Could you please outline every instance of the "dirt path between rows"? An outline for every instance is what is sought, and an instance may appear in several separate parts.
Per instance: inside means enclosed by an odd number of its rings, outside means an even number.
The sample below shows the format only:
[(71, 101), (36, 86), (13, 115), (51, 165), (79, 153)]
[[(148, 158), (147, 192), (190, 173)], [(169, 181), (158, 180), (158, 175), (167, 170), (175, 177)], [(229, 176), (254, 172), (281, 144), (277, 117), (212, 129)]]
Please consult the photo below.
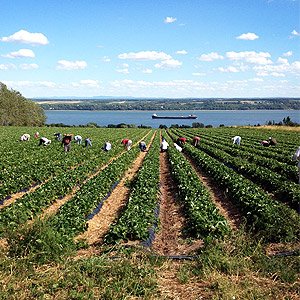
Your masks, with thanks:
[[(147, 152), (141, 152), (133, 163), (131, 168), (129, 168), (122, 178), (122, 179), (110, 195), (104, 202), (102, 207), (99, 213), (95, 215), (92, 219), (87, 222), (88, 228), (85, 232), (80, 235), (76, 237), (76, 240), (85, 240), (86, 243), (91, 246), (87, 249), (82, 249), (78, 251), (76, 258), (90, 255), (99, 252), (93, 246), (101, 245), (106, 234), (109, 230), (110, 226), (116, 218), (119, 213), (126, 204), (131, 190), (127, 187), (126, 182), (131, 181), (136, 175), (142, 164)], [(153, 135), (149, 144), (151, 145), (155, 135)]]
[(33, 192), (37, 189), (39, 188), (50, 180), (52, 178), (50, 178), (39, 184), (34, 185), (24, 191), (15, 193), (11, 195), (10, 196), (8, 199), (4, 200), (2, 204), (0, 204), (0, 210), (10, 205), (15, 202), (20, 198), (21, 198), (25, 195)]
[(156, 235), (151, 249), (156, 253), (162, 255), (187, 255), (204, 245), (201, 240), (198, 240), (191, 242), (190, 238), (188, 244), (183, 234), (183, 230), (185, 226), (185, 219), (182, 206), (181, 206), (177, 197), (178, 192), (175, 184), (172, 178), (168, 161), (167, 153), (165, 152), (160, 154), (160, 191), (161, 195), (160, 200), (160, 214), (159, 212), (160, 225), (159, 230)]

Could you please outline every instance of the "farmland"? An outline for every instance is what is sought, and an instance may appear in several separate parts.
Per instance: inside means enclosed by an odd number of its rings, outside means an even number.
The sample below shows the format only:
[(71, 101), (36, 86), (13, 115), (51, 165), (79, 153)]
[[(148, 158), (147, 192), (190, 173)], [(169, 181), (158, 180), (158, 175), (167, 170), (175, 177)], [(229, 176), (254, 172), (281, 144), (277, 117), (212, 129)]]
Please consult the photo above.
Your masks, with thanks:
[[(127, 128), (108, 128), (0, 127), (1, 172), (0, 177), (0, 273), (2, 278), (0, 292), (4, 299), (9, 299), (11, 293), (15, 293), (19, 299), (171, 299), (202, 299), (233, 299), (274, 299), (281, 293), (283, 299), (296, 299), (300, 296), (299, 285), (300, 189), (296, 164), (291, 158), (300, 143), (299, 131), (278, 129), (236, 128), (171, 129), (163, 130)], [(93, 146), (87, 148), (72, 141), (71, 152), (64, 152), (61, 143), (54, 138), (54, 132), (78, 134), (92, 139)], [(38, 140), (32, 136), (36, 130), (53, 141), (49, 146), (38, 146)], [(260, 141), (270, 136), (275, 137), (279, 144), (274, 147), (262, 147)], [(177, 151), (173, 144), (181, 136), (188, 138), (182, 152)], [(162, 136), (171, 145), (166, 153), (160, 153), (159, 149)], [(132, 150), (126, 151), (121, 143), (122, 138), (130, 138), (133, 142)], [(242, 136), (241, 146), (231, 144), (234, 135)], [(140, 152), (138, 144), (143, 139), (148, 147), (147, 152)], [(105, 152), (101, 149), (108, 139), (112, 145), (112, 151)], [(30, 133), (30, 141), (20, 142), (19, 138), (24, 133)], [(195, 135), (200, 136), (200, 143), (195, 147), (191, 142)]]

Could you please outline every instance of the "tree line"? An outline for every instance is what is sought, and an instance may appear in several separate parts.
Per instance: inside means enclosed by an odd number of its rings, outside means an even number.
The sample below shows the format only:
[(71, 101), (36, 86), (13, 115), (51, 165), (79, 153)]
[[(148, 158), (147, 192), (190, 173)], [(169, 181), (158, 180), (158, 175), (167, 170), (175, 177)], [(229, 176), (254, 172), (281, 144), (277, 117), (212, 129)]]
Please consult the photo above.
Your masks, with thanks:
[(21, 95), (21, 93), (12, 89), (8, 89), (6, 85), (0, 82), (0, 126), (41, 126), (45, 124), (46, 118), (44, 111), (38, 104), (32, 101), (27, 99)]

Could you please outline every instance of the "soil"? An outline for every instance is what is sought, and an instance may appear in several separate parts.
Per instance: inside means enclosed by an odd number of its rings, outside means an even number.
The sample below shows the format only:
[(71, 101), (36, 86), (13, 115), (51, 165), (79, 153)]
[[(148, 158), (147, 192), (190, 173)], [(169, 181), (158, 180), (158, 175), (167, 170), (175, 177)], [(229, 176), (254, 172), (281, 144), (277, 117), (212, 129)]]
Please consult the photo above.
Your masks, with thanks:
[[(130, 192), (130, 190), (126, 184), (129, 181), (133, 180), (141, 166), (145, 157), (148, 152), (141, 152), (137, 158), (133, 163), (132, 167), (125, 173), (122, 179), (110, 195), (105, 201), (99, 213), (95, 215), (92, 219), (87, 222), (88, 228), (84, 233), (76, 237), (76, 240), (84, 240), (90, 247), (86, 249), (79, 250), (77, 254), (77, 258), (84, 256), (89, 256), (93, 254), (99, 253), (100, 249), (97, 250), (97, 246), (101, 245), (105, 236), (109, 230), (110, 226), (116, 218), (122, 209), (127, 203)], [(150, 145), (154, 139), (154, 135), (153, 135), (149, 144)], [(136, 244), (134, 241), (131, 245), (132, 244)]]
[(185, 226), (185, 220), (183, 212), (183, 209), (180, 204), (177, 197), (177, 188), (171, 176), (170, 171), (167, 154), (166, 152), (160, 154), (160, 192), (161, 194), (160, 198), (159, 231), (155, 234), (155, 239), (151, 248), (156, 253), (162, 255), (188, 255), (192, 253), (203, 245), (202, 240), (197, 240), (193, 241), (189, 239), (188, 243), (183, 233), (183, 230)]

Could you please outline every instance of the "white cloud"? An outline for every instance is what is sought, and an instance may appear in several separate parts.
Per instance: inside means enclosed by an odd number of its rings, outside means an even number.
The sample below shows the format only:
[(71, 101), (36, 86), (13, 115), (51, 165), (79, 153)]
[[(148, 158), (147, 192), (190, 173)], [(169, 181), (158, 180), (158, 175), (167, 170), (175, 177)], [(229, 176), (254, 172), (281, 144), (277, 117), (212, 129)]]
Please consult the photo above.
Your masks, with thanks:
[(37, 45), (45, 45), (49, 44), (49, 42), (47, 38), (44, 34), (40, 33), (31, 33), (25, 30), (21, 30), (8, 37), (2, 37), (0, 40), (3, 42), (16, 42), (28, 44)]
[(255, 40), (259, 38), (259, 36), (258, 36), (254, 33), (245, 33), (241, 34), (242, 35), (236, 37), (236, 39), (245, 40)]
[(53, 88), (57, 86), (56, 83), (55, 83), (51, 81), (7, 81), (4, 83), (8, 86), (10, 86), (16, 89), (21, 88)]
[(269, 74), (272, 76), (275, 77), (285, 77), (285, 74), (276, 72), (273, 72)]
[(128, 68), (122, 68), (124, 69), (119, 69), (115, 70), (119, 73), (124, 74), (129, 74), (129, 72)]
[(235, 67), (234, 66), (230, 66), (226, 68), (220, 67), (218, 69), (219, 71), (225, 73), (236, 73), (240, 71)]
[(38, 65), (34, 63), (30, 64), (23, 63), (25, 64), (21, 64), (20, 67), (22, 70), (29, 70), (38, 69), (39, 67)]
[(17, 67), (13, 64), (9, 64), (11, 63), (7, 64), (0, 64), (0, 70), (7, 70), (16, 69)]
[(199, 57), (197, 58), (201, 61), (205, 61), (208, 62), (220, 59), (223, 59), (224, 57), (215, 52), (212, 52), (208, 54), (203, 54)]
[(249, 63), (262, 65), (271, 64), (272, 64), (272, 62), (269, 58), (272, 56), (267, 52), (258, 52), (252, 51), (236, 52), (232, 51), (230, 52), (226, 52), (226, 57), (231, 60), (237, 61), (242, 60), (244, 60)]
[(158, 60), (168, 60), (173, 58), (169, 55), (163, 52), (151, 51), (142, 51), (140, 52), (133, 52), (125, 53), (118, 55), (118, 58), (121, 59), (126, 59), (139, 61), (146, 60), (144, 61), (151, 60), (153, 61)]
[(168, 59), (170, 60), (165, 60), (160, 62), (160, 63), (155, 64), (155, 67), (161, 69), (168, 69), (177, 68), (181, 66), (182, 64), (183, 63), (179, 61), (174, 59)]
[(20, 50), (12, 52), (8, 54), (4, 55), (2, 55), (3, 57), (12, 58), (23, 58), (21, 57), (30, 58), (34, 58), (35, 56), (34, 52), (32, 50), (28, 49), (20, 49)]
[(294, 29), (291, 33), (292, 36), (300, 36), (300, 33), (295, 30)]
[(284, 53), (283, 54), (284, 57), (289, 57), (293, 55), (293, 52), (292, 51), (288, 51)]
[(288, 64), (288, 60), (284, 58), (279, 57), (277, 61), (278, 63), (283, 64)]
[(59, 70), (72, 70), (85, 69), (87, 67), (87, 63), (84, 61), (75, 61), (59, 60), (57, 63), (56, 69)]
[(164, 19), (164, 23), (168, 24), (171, 23), (175, 23), (173, 22), (177, 21), (177, 19), (173, 17), (167, 17)]
[(145, 69), (141, 71), (143, 72), (141, 73), (147, 74), (151, 74), (153, 72), (152, 69)]
[(176, 52), (176, 54), (185, 55), (188, 53), (186, 50), (180, 50)]
[(205, 73), (195, 72), (191, 74), (194, 76), (205, 76), (206, 74)]
[(256, 77), (251, 79), (247, 80), (250, 82), (261, 82), (265, 81), (261, 78), (259, 78)]
[(108, 56), (104, 56), (102, 59), (103, 62), (110, 62), (111, 60)]
[(85, 80), (81, 80), (78, 82), (73, 82), (72, 85), (74, 87), (85, 87), (94, 88), (98, 88), (100, 87), (99, 82), (98, 80), (87, 79)]

